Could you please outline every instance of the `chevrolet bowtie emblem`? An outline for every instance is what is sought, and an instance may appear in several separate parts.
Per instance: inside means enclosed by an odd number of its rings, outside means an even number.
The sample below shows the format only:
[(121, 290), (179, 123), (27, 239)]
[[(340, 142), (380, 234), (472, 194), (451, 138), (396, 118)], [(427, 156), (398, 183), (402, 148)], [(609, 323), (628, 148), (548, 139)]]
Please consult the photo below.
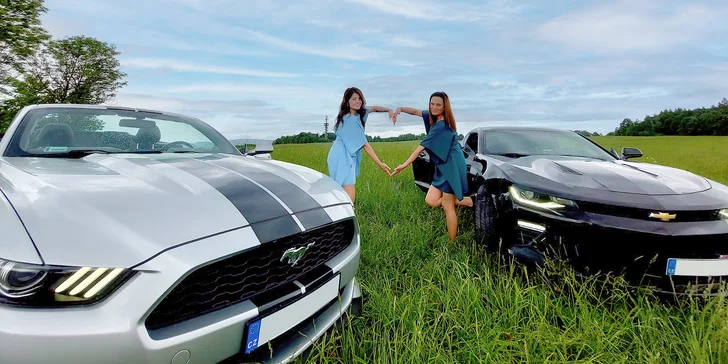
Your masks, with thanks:
[(305, 246), (297, 248), (290, 248), (284, 252), (279, 261), (283, 261), (284, 259), (288, 258), (288, 262), (286, 262), (292, 266), (295, 266), (305, 254), (310, 247), (316, 243), (312, 242)]
[(676, 218), (676, 214), (672, 214), (660, 212), (661, 213), (650, 213), (649, 217), (659, 219), (663, 221), (669, 221)]

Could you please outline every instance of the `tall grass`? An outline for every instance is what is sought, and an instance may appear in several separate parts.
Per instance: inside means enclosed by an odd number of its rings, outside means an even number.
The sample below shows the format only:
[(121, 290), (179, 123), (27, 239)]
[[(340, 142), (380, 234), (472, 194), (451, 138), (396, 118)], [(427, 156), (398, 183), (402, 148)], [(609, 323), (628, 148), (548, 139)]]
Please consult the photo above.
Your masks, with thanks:
[[(319, 363), (564, 363), (728, 363), (728, 312), (724, 298), (714, 298), (707, 301), (690, 300), (677, 304), (666, 304), (645, 292), (628, 294), (619, 280), (605, 282), (577, 277), (566, 268), (556, 268), (544, 273), (525, 273), (488, 255), (475, 243), (471, 210), (460, 208), (460, 230), (457, 242), (448, 241), (443, 210), (426, 207), (423, 194), (413, 183), (411, 168), (390, 179), (365, 156), (357, 186), (356, 210), (361, 229), (362, 251), (359, 275), (364, 297), (363, 314), (313, 347), (309, 361)], [(597, 141), (608, 147), (637, 146), (646, 154), (643, 160), (653, 157), (659, 162), (705, 174), (723, 183), (728, 183), (727, 138), (684, 138), (663, 139), (641, 138), (602, 138)], [(273, 158), (305, 165), (326, 173), (326, 156), (330, 144), (276, 145)], [(393, 168), (406, 159), (417, 142), (372, 144), (380, 158)]]

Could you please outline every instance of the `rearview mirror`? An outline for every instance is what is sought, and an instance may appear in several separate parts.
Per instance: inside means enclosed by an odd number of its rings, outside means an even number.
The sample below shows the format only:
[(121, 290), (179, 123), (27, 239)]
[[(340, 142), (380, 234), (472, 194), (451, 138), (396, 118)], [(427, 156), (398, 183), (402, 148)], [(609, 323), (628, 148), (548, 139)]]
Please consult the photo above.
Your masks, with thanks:
[(622, 159), (637, 158), (642, 157), (643, 155), (641, 151), (637, 148), (629, 147), (623, 147), (622, 150), (621, 155), (622, 153)]
[(156, 124), (154, 121), (141, 119), (121, 119), (119, 122), (119, 126), (123, 127), (140, 128), (151, 128), (155, 126)]

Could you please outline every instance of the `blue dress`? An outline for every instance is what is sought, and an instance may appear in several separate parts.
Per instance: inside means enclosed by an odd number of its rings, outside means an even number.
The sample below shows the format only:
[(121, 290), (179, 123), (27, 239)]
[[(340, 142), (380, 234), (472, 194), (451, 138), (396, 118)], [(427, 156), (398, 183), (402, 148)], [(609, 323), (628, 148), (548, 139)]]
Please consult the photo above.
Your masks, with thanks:
[[(362, 158), (361, 149), (367, 142), (363, 126), (359, 116), (348, 113), (343, 118), (338, 128), (335, 132), (336, 138), (331, 147), (327, 159), (329, 175), (333, 179), (340, 185), (350, 185), (355, 184), (356, 180), (360, 173), (360, 165)], [(369, 109), (365, 107), (364, 123), (367, 119), (369, 114)]]
[(428, 150), (431, 160), (435, 165), (435, 171), (431, 185), (439, 189), (444, 193), (454, 194), (459, 201), (463, 200), (465, 195), (469, 194), (467, 179), (467, 166), (463, 151), (458, 141), (458, 135), (444, 121), (437, 121), (431, 127), (429, 121), (429, 112), (423, 109), (422, 114), (427, 135), (420, 144)]

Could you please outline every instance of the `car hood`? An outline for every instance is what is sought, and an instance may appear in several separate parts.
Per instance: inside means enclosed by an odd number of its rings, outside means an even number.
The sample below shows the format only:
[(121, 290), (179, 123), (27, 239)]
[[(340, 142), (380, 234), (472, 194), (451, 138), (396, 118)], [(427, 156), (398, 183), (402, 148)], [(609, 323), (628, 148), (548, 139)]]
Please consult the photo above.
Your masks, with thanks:
[(705, 178), (683, 170), (669, 167), (645, 163), (637, 163), (618, 160), (614, 161), (608, 161), (588, 158), (555, 156), (529, 156), (515, 159), (506, 160), (510, 167), (531, 173), (569, 187), (576, 188), (586, 188), (598, 190), (632, 194), (649, 195), (675, 195), (696, 193), (710, 189), (711, 185)]
[[(0, 188), (19, 217), (45, 263), (55, 265), (121, 267), (131, 267), (165, 250), (187, 242), (251, 225), (261, 241), (285, 234), (311, 228), (331, 221), (322, 207), (350, 203), (345, 192), (330, 178), (314, 170), (278, 161), (266, 161), (246, 156), (199, 154), (116, 154), (110, 155), (95, 154), (79, 159), (53, 158), (0, 158)], [(7, 251), (0, 249), (0, 257), (11, 259), (18, 249)]]

